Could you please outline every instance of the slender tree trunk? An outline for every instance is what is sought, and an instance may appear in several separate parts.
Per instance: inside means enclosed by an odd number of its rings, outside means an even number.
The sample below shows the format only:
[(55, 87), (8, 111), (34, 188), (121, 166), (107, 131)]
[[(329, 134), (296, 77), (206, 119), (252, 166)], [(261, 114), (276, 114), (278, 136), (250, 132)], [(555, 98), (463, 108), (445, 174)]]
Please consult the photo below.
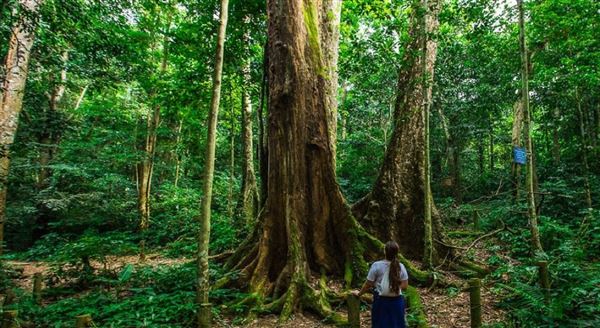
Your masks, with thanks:
[(494, 145), (495, 147), (494, 140), (494, 129), (492, 121), (490, 117), (488, 134), (489, 138), (489, 153), (490, 159), (489, 157), (490, 163), (489, 161), (490, 167), (490, 172), (493, 173), (495, 169), (495, 162)]
[(592, 204), (591, 189), (589, 179), (589, 173), (588, 150), (588, 145), (585, 125), (584, 121), (585, 121), (584, 113), (582, 109), (581, 98), (578, 88), (576, 86), (575, 91), (575, 100), (577, 104), (577, 108), (579, 120), (579, 126), (581, 141), (581, 154), (583, 161), (583, 171), (584, 185), (585, 197), (587, 208), (592, 209)]
[(40, 167), (40, 171), (38, 175), (38, 179), (37, 186), (39, 190), (46, 188), (49, 181), (47, 181), (51, 174), (51, 170), (48, 166), (54, 157), (61, 135), (61, 131), (60, 127), (51, 126), (55, 119), (59, 114), (59, 105), (64, 95), (67, 79), (67, 73), (66, 66), (69, 56), (68, 51), (64, 51), (62, 55), (63, 67), (60, 74), (60, 80), (54, 88), (50, 95), (48, 100), (49, 106), (49, 111), (46, 112), (45, 118), (44, 131), (42, 131), (39, 141), (40, 147), (40, 157), (39, 161)]
[(556, 167), (560, 164), (560, 146), (559, 129), (561, 113), (558, 107), (555, 107), (553, 111), (552, 144), (552, 150), (553, 162)]
[(208, 125), (207, 144), (204, 169), (204, 183), (202, 193), (200, 218), (198, 218), (200, 227), (198, 237), (196, 298), (197, 312), (197, 326), (200, 328), (207, 328), (211, 326), (210, 314), (211, 310), (208, 297), (210, 288), (208, 255), (209, 251), (211, 208), (215, 157), (217, 125), (219, 107), (221, 92), (224, 46), (228, 15), (228, 0), (221, 0), (220, 5), (219, 28), (218, 28), (213, 77), (213, 85), (211, 103), (208, 119)]
[(539, 233), (535, 189), (535, 168), (533, 154), (533, 144), (531, 134), (531, 123), (532, 119), (529, 104), (529, 97), (528, 76), (529, 66), (527, 53), (527, 46), (525, 36), (525, 27), (523, 1), (517, 0), (517, 4), (519, 13), (519, 33), (521, 57), (522, 65), (521, 69), (522, 79), (522, 88), (521, 92), (523, 109), (524, 123), (524, 129), (528, 159), (526, 167), (527, 169), (527, 179), (528, 207), (529, 223), (531, 231), (532, 245), (534, 253), (539, 253), (543, 252)]
[(478, 163), (479, 173), (482, 177), (485, 172), (485, 161), (484, 154), (485, 156), (484, 143), (484, 136), (480, 135), (477, 141), (478, 159)]
[[(40, 192), (49, 186), (49, 180), (52, 174), (52, 171), (49, 166), (56, 154), (62, 134), (62, 126), (56, 126), (56, 122), (60, 122), (62, 120), (59, 106), (65, 92), (67, 79), (67, 72), (66, 65), (69, 58), (68, 51), (64, 51), (61, 57), (63, 64), (60, 74), (60, 79), (57, 83), (54, 76), (49, 77), (51, 82), (56, 83), (51, 93), (48, 96), (48, 109), (44, 111), (44, 123), (43, 128), (38, 138), (39, 150), (39, 162), (40, 170), (38, 174), (37, 188)], [(47, 233), (49, 224), (53, 219), (52, 211), (42, 201), (37, 205), (38, 211), (32, 233), (32, 241), (36, 241)]]
[(42, 0), (19, 0), (20, 5), (28, 12), (21, 16), (12, 29), (11, 37), (5, 63), (5, 76), (0, 93), (0, 255), (2, 254), (4, 238), (4, 226), (6, 218), (6, 205), (7, 187), (10, 159), (9, 152), (14, 140), (18, 125), (19, 114), (22, 109), (22, 103), (28, 71), (28, 67), (31, 49), (34, 41), (34, 32), (37, 26), (38, 10)]
[(87, 92), (89, 85), (85, 85), (80, 94), (75, 105), (74, 110), (78, 110), (80, 107)]
[[(522, 101), (520, 98), (513, 106), (513, 116), (512, 139), (512, 143), (513, 149), (517, 147), (522, 147), (522, 139), (523, 117), (523, 108)], [(514, 187), (514, 196), (515, 202), (518, 202), (520, 195), (520, 191), (521, 169), (520, 165), (516, 163), (512, 159), (511, 174)], [(512, 158), (512, 152), (511, 154), (511, 160)]]
[[(230, 90), (227, 98), (228, 102), (227, 102), (231, 109), (230, 114), (230, 131), (229, 160), (229, 182), (228, 186), (227, 207), (228, 217), (233, 218), (235, 208), (234, 199), (235, 168), (235, 108), (232, 99)], [(230, 84), (231, 89), (233, 84)]]
[[(371, 192), (352, 207), (353, 211), (367, 230), (373, 232), (380, 240), (398, 240), (402, 253), (412, 258), (422, 259), (425, 254), (425, 243), (429, 236), (429, 228), (425, 215), (427, 187), (424, 171), (424, 151), (426, 141), (424, 137), (423, 102), (430, 98), (432, 87), (430, 83), (424, 88), (423, 79), (432, 80), (438, 42), (428, 37), (437, 33), (440, 4), (438, 0), (430, 0), (427, 4), (425, 25), (423, 28), (422, 9), (423, 3), (417, 0), (413, 2), (413, 14), (410, 30), (411, 40), (405, 51), (404, 65), (399, 74), (397, 99), (394, 115), (395, 126), (379, 175)], [(441, 226), (437, 212), (431, 203), (432, 212), (431, 229), (434, 241), (442, 239)], [(433, 257), (444, 256), (448, 250), (440, 244), (436, 244)], [(427, 50), (423, 49), (424, 38), (429, 38), (426, 42)], [(424, 50), (426, 54), (426, 63), (422, 64)]]
[[(246, 60), (242, 69), (244, 83), (242, 94), (242, 126), (241, 130), (243, 152), (242, 171), (242, 184), (237, 206), (238, 216), (243, 219), (248, 227), (254, 221), (258, 214), (259, 196), (254, 168), (253, 153), (252, 111), (252, 104), (249, 90), (251, 83), (250, 61)], [(250, 40), (249, 30), (247, 30), (244, 36), (244, 41), (248, 47)]]
[(179, 122), (177, 130), (176, 147), (176, 165), (175, 170), (174, 185), (177, 189), (179, 181), (181, 172), (182, 156), (180, 153), (181, 141), (182, 137), (183, 119), (180, 119)]
[[(143, 151), (144, 156), (141, 162), (137, 164), (138, 192), (138, 200), (139, 228), (142, 235), (142, 239), (140, 243), (140, 259), (145, 260), (145, 238), (143, 235), (148, 228), (150, 223), (151, 193), (151, 189), (156, 148), (157, 138), (157, 133), (160, 123), (160, 113), (161, 109), (160, 104), (156, 103), (153, 107), (152, 113), (148, 116), (147, 121), (146, 138)], [(167, 35), (165, 34), (163, 40), (163, 51), (159, 74), (162, 77), (166, 72), (168, 65), (168, 58), (169, 52)], [(156, 90), (154, 90), (151, 97), (155, 102), (159, 102), (156, 98)], [(170, 18), (167, 23), (167, 30), (170, 23)]]

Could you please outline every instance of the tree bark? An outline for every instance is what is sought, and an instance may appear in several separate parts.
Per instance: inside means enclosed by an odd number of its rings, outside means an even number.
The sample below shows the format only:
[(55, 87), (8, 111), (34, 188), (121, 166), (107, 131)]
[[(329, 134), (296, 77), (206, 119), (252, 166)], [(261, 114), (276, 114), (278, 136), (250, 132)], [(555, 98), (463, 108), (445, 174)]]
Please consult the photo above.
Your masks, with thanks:
[[(138, 200), (139, 228), (142, 235), (142, 240), (140, 244), (140, 259), (145, 260), (145, 239), (143, 235), (148, 228), (150, 223), (151, 193), (151, 189), (155, 155), (156, 151), (157, 136), (157, 132), (160, 122), (160, 114), (161, 108), (160, 104), (156, 103), (153, 107), (152, 112), (147, 118), (146, 131), (146, 138), (143, 150), (143, 159), (137, 164)], [(166, 72), (168, 65), (168, 58), (169, 52), (167, 35), (165, 34), (163, 38), (163, 51), (159, 74), (162, 77)], [(151, 98), (158, 103), (156, 96), (156, 90), (153, 90)], [(167, 30), (170, 23), (169, 18), (167, 24)]]
[[(258, 213), (259, 200), (259, 196), (254, 168), (253, 151), (252, 109), (252, 104), (249, 90), (251, 85), (251, 80), (250, 61), (246, 60), (242, 69), (243, 78), (242, 105), (242, 146), (243, 150), (242, 173), (242, 181), (241, 190), (237, 205), (238, 217), (242, 219), (248, 227), (256, 218)], [(248, 29), (244, 35), (244, 41), (249, 47), (250, 35)]]
[(328, 27), (324, 16), (339, 15), (339, 1), (330, 2), (317, 0), (294, 0), (286, 1), (268, 0), (269, 103), (268, 140), (268, 194), (257, 232), (258, 244), (248, 243), (237, 252), (249, 254), (231, 261), (250, 291), (261, 296), (272, 296), (275, 301), (267, 306), (271, 309), (281, 311), (281, 318), (286, 319), (294, 312), (307, 308), (325, 316), (333, 313), (324, 296), (326, 281), (322, 279), (319, 291), (309, 284), (310, 273), (344, 275), (347, 284), (351, 284), (355, 276), (366, 272), (366, 264), (363, 259), (364, 253), (379, 250), (359, 248), (359, 238), (366, 235), (354, 219), (336, 181), (330, 125), (331, 119), (331, 104), (327, 98), (329, 79), (327, 67), (332, 67), (332, 57), (326, 55), (326, 48), (333, 49), (325, 42), (337, 42), (337, 37), (324, 38), (321, 33)]
[(210, 111), (208, 117), (208, 124), (207, 143), (204, 170), (204, 182), (201, 203), (201, 211), (198, 219), (200, 227), (198, 237), (196, 296), (197, 316), (197, 326), (201, 328), (210, 328), (210, 318), (209, 292), (210, 288), (208, 255), (209, 251), (211, 209), (216, 143), (216, 139), (218, 115), (221, 92), (223, 61), (224, 47), (228, 16), (229, 0), (221, 0), (220, 5), (219, 25), (216, 45), (213, 78), (213, 84)]
[[(513, 116), (512, 139), (512, 143), (513, 149), (517, 147), (522, 147), (523, 112), (522, 97), (513, 105)], [(513, 158), (513, 154), (511, 152), (511, 174), (513, 183), (514, 191), (513, 195), (516, 203), (520, 198), (520, 191), (521, 169), (520, 165), (514, 162)]]
[(19, 115), (22, 109), (22, 104), (27, 76), (31, 49), (34, 41), (34, 32), (37, 26), (38, 9), (42, 2), (41, 0), (20, 0), (19, 4), (26, 11), (13, 26), (8, 51), (5, 62), (5, 76), (0, 94), (0, 255), (2, 254), (4, 238), (4, 226), (6, 218), (6, 207), (7, 185), (10, 161), (10, 148), (13, 143), (18, 126)]
[(519, 13), (519, 32), (521, 59), (522, 63), (521, 69), (522, 79), (522, 87), (521, 92), (524, 121), (524, 130), (527, 153), (527, 196), (529, 223), (531, 233), (533, 253), (539, 253), (543, 252), (539, 234), (537, 211), (535, 191), (535, 164), (533, 154), (533, 144), (531, 134), (531, 123), (532, 119), (529, 104), (529, 88), (528, 84), (529, 74), (529, 61), (525, 36), (525, 27), (523, 1), (517, 0), (517, 4)]
[(259, 172), (261, 181), (260, 186), (260, 203), (259, 208), (264, 207), (268, 191), (268, 158), (267, 135), (265, 124), (265, 115), (263, 110), (268, 104), (269, 89), (268, 88), (268, 44), (265, 44), (263, 49), (263, 74), (261, 84), (260, 101), (257, 113), (258, 120), (258, 151), (257, 149), (259, 164)]
[[(396, 240), (400, 245), (402, 253), (411, 258), (422, 259), (425, 251), (426, 227), (424, 208), (425, 204), (426, 184), (424, 170), (424, 151), (425, 147), (423, 111), (424, 99), (431, 99), (432, 84), (421, 83), (426, 78), (432, 80), (438, 42), (429, 37), (437, 32), (439, 23), (437, 18), (440, 8), (439, 0), (429, 0), (425, 12), (421, 8), (422, 4), (419, 0), (412, 2), (414, 7), (410, 30), (411, 40), (405, 51), (404, 65), (399, 73), (398, 92), (394, 114), (395, 129), (389, 143), (379, 175), (371, 192), (353, 206), (353, 212), (366, 229), (382, 240)], [(442, 238), (439, 216), (432, 203), (432, 235), (434, 241)], [(433, 255), (434, 259), (439, 255), (443, 256), (447, 249), (443, 246), (436, 244)], [(422, 27), (423, 21), (418, 15), (426, 15), (426, 24)], [(422, 64), (424, 50), (426, 54), (426, 64)], [(426, 49), (422, 48), (426, 37)]]
[(338, 95), (338, 72), (337, 72), (339, 52), (339, 29), (341, 17), (341, 12), (342, 0), (320, 0), (325, 14), (319, 15), (319, 24), (320, 28), (319, 33), (321, 45), (321, 49), (324, 60), (327, 64), (323, 69), (327, 77), (324, 82), (324, 102), (328, 115), (328, 129), (330, 136), (330, 146), (332, 150), (335, 169), (337, 142), (337, 129), (338, 107), (337, 97)]

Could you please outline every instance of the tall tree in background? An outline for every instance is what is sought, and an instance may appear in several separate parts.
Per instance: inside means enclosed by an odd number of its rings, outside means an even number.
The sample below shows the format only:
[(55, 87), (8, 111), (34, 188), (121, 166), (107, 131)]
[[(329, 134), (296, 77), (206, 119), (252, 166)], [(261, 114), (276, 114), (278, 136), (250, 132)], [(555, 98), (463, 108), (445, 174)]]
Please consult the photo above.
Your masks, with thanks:
[(0, 96), (0, 254), (2, 254), (4, 238), (4, 228), (6, 213), (7, 179), (9, 171), (10, 159), (10, 148), (14, 141), (18, 125), (19, 117), (22, 107), (23, 98), (28, 71), (29, 59), (34, 40), (38, 11), (43, 0), (20, 0), (19, 4), (22, 11), (18, 20), (13, 27), (10, 40), (8, 53), (5, 62), (5, 74)]
[[(251, 223), (256, 217), (259, 205), (259, 194), (256, 181), (256, 177), (254, 169), (253, 152), (252, 112), (253, 111), (250, 93), (251, 80), (250, 59), (245, 59), (242, 69), (243, 84), (242, 97), (242, 146), (243, 150), (242, 171), (242, 184), (237, 206), (238, 213), (240, 218), (244, 219), (245, 223)], [(250, 37), (249, 22), (249, 17), (244, 18), (246, 28), (243, 39), (245, 46), (249, 48)]]
[[(412, 13), (409, 34), (411, 38), (405, 49), (403, 64), (399, 73), (397, 98), (394, 113), (394, 131), (389, 143), (379, 175), (371, 192), (353, 206), (353, 211), (364, 227), (383, 240), (397, 240), (404, 255), (421, 259), (425, 254), (425, 243), (427, 231), (425, 217), (425, 197), (427, 190), (424, 169), (425, 141), (423, 112), (427, 99), (431, 99), (432, 84), (423, 82), (432, 80), (437, 48), (437, 42), (430, 37), (437, 33), (440, 4), (439, 0), (431, 0), (427, 2), (417, 0), (412, 3)], [(431, 203), (432, 217), (432, 239), (440, 239), (439, 217)]]
[[(48, 187), (49, 182), (52, 172), (50, 168), (50, 164), (56, 155), (61, 137), (63, 127), (61, 123), (60, 103), (65, 93), (67, 80), (67, 64), (69, 57), (69, 52), (65, 49), (61, 56), (62, 67), (61, 67), (58, 80), (56, 74), (52, 74), (49, 78), (51, 85), (53, 85), (52, 89), (48, 94), (48, 107), (44, 112), (44, 124), (38, 140), (39, 154), (39, 171), (37, 185), (38, 191), (42, 191)], [(33, 240), (37, 240), (48, 232), (48, 225), (52, 219), (51, 209), (48, 209), (46, 204), (42, 202), (38, 206), (39, 211), (33, 231)]]
[(531, 231), (532, 245), (534, 252), (543, 252), (539, 233), (534, 182), (535, 170), (535, 166), (533, 154), (533, 145), (531, 133), (531, 121), (532, 121), (529, 103), (529, 86), (528, 81), (529, 77), (528, 73), (529, 69), (526, 40), (525, 35), (525, 25), (523, 4), (523, 0), (517, 0), (519, 19), (519, 35), (521, 59), (522, 63), (521, 67), (522, 83), (521, 95), (522, 99), (522, 107), (524, 122), (525, 141), (527, 150), (527, 163), (526, 165), (527, 173), (526, 181), (528, 198), (527, 196), (529, 223)]
[[(143, 145), (143, 159), (136, 165), (137, 175), (139, 226), (142, 235), (147, 230), (150, 222), (151, 189), (157, 138), (157, 131), (159, 127), (161, 119), (160, 115), (161, 109), (157, 95), (158, 91), (155, 89), (151, 91), (150, 98), (154, 102), (151, 113), (148, 114), (146, 125), (146, 132), (145, 141)], [(168, 40), (168, 32), (171, 21), (171, 13), (169, 13), (166, 22), (162, 43), (162, 57), (160, 63), (158, 78), (160, 80), (165, 74), (167, 70), (168, 64), (169, 47)], [(145, 239), (142, 239), (140, 246), (140, 259), (145, 260)]]
[(219, 24), (215, 54), (212, 96), (210, 110), (208, 117), (208, 128), (206, 152), (204, 171), (204, 183), (201, 204), (201, 210), (199, 220), (200, 227), (198, 237), (196, 301), (197, 309), (197, 325), (201, 328), (207, 328), (211, 326), (211, 308), (208, 297), (210, 288), (208, 255), (209, 253), (210, 229), (211, 209), (216, 143), (216, 135), (218, 115), (221, 92), (221, 83), (222, 75), (224, 46), (228, 15), (228, 0), (221, 0), (220, 5), (220, 9)]

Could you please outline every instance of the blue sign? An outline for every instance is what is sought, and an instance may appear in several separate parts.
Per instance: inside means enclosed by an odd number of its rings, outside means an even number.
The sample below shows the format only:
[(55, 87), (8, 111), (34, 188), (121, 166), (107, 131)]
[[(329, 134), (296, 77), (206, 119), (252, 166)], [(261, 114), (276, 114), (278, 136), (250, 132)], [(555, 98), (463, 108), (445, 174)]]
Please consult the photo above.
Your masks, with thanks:
[(513, 151), (514, 162), (521, 165), (525, 165), (527, 161), (526, 149), (521, 147), (515, 147), (514, 146)]

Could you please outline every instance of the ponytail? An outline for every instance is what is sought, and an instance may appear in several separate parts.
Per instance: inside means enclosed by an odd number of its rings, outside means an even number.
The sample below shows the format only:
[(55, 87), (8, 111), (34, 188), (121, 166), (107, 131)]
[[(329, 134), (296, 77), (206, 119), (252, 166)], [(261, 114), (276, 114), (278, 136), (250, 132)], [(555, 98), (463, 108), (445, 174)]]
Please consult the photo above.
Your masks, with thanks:
[(390, 290), (396, 294), (400, 294), (400, 286), (401, 282), (400, 277), (400, 265), (398, 259), (399, 246), (395, 241), (390, 241), (385, 244), (385, 254), (386, 260), (390, 261), (389, 273), (390, 285)]

